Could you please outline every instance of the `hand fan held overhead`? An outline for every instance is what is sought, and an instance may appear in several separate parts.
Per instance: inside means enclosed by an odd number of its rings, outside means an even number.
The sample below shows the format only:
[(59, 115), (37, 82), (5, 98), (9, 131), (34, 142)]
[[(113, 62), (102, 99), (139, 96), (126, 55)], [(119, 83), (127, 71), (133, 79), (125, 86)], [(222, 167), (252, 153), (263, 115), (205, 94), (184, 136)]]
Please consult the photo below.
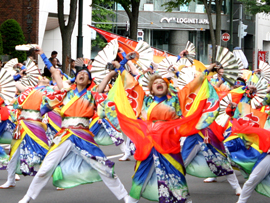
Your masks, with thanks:
[(34, 61), (29, 57), (28, 56), (26, 63), (26, 67), (25, 76), (20, 79), (22, 85), (27, 86), (25, 87), (32, 86), (36, 86), (38, 83), (38, 77), (40, 76), (40, 72)]
[(0, 95), (5, 102), (7, 104), (8, 104), (12, 101), (15, 96), (16, 90), (15, 82), (12, 75), (6, 70), (2, 69), (1, 68), (0, 75), (0, 85), (1, 89), (0, 91)]
[(219, 111), (219, 113), (215, 120), (217, 124), (223, 127), (224, 127), (227, 122), (227, 121), (230, 117), (231, 116), (227, 115), (226, 111), (227, 107), (231, 104), (232, 100), (231, 94), (230, 93), (224, 97), (220, 102)]
[(269, 82), (270, 82), (270, 68), (269, 64), (260, 60), (259, 65), (259, 69), (261, 70), (260, 75)]
[(185, 50), (188, 51), (188, 54), (184, 54), (184, 57), (188, 59), (190, 62), (191, 63), (193, 64), (193, 60), (195, 59), (196, 55), (196, 50), (195, 46), (192, 42), (188, 41), (186, 45)]
[(220, 63), (220, 67), (224, 69), (224, 73), (223, 78), (231, 84), (235, 84), (234, 83), (238, 76), (239, 71), (238, 67), (239, 68), (237, 59), (235, 57), (232, 52), (230, 52), (227, 48), (217, 45), (216, 52), (215, 60), (219, 65)]
[(252, 98), (250, 102), (252, 108), (255, 109), (258, 107), (260, 107), (262, 102), (266, 96), (267, 94), (268, 82), (265, 78), (261, 77), (258, 81), (259, 82), (255, 83), (251, 81), (248, 82), (247, 85), (251, 86), (251, 85), (255, 87), (256, 88), (256, 92), (253, 93), (254, 96)]
[(24, 45), (19, 45), (15, 46), (15, 50), (20, 51), (28, 51), (32, 49), (33, 50), (38, 50), (35, 48), (39, 45), (35, 44), (22, 44)]
[(93, 63), (92, 64), (91, 72), (92, 76), (92, 78), (94, 78), (96, 83), (99, 84), (109, 72), (108, 68), (107, 70), (106, 68), (107, 64), (113, 62), (111, 61), (115, 60), (117, 55), (119, 46), (118, 43), (117, 39), (113, 39), (115, 40), (111, 40), (103, 49), (104, 50), (99, 51), (97, 56), (95, 58)]

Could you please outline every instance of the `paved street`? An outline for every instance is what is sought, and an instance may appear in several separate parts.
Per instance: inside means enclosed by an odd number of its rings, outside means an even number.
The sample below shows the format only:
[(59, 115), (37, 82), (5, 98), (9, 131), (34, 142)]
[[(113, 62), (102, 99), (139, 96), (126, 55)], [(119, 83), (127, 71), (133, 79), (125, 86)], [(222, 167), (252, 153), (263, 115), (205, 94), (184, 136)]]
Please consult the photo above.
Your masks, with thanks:
[[(71, 189), (67, 189), (63, 191), (57, 191), (53, 185), (52, 187), (52, 181), (50, 181), (35, 201), (31, 201), (31, 203), (66, 203), (70, 202), (83, 203), (111, 203), (124, 202), (117, 200), (104, 184), (103, 182), (93, 183), (95, 184), (82, 185)], [(193, 203), (235, 203), (238, 198), (234, 195), (234, 191), (227, 182), (225, 177), (219, 178), (217, 183), (203, 183), (203, 179), (187, 176), (188, 184)], [(17, 203), (24, 195), (33, 177), (25, 177), (21, 176), (21, 181), (17, 182), (16, 187), (12, 189), (0, 190), (0, 203)], [(133, 158), (128, 162), (122, 162), (118, 161), (118, 158), (111, 158), (116, 164), (115, 170), (128, 191), (131, 186), (131, 177), (133, 173), (134, 164), (135, 162)], [(247, 203), (266, 203), (270, 201), (270, 199), (255, 192), (253, 192), (252, 196)], [(101, 147), (107, 156), (119, 154), (120, 150), (114, 146)], [(6, 181), (7, 173), (6, 171), (0, 171), (0, 184), (2, 184)], [(241, 185), (245, 182), (240, 173), (236, 172)], [(143, 199), (141, 199), (140, 203), (149, 203), (150, 201)]]

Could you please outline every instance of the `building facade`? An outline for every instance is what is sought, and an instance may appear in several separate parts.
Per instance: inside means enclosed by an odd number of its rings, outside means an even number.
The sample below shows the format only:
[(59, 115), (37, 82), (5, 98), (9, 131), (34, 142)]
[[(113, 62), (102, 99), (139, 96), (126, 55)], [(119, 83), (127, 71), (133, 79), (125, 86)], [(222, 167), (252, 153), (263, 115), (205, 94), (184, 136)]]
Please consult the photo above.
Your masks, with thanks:
[[(202, 1), (197, 0), (193, 1), (186, 5), (180, 6), (171, 12), (165, 12), (165, 8), (161, 5), (169, 1), (167, 0), (162, 1), (154, 0), (140, 0), (140, 8), (138, 29), (143, 32), (142, 38), (152, 46), (169, 52), (175, 54), (177, 54), (184, 49), (187, 41), (189, 40), (195, 44), (197, 51), (197, 59), (208, 65), (211, 60), (211, 42), (208, 18)], [(254, 39), (255, 30), (254, 27), (254, 19), (243, 12), (242, 18), (244, 23), (248, 25), (248, 35), (241, 40), (242, 44), (242, 48), (245, 52), (251, 65), (253, 63)], [(114, 21), (117, 27), (117, 33), (121, 35), (126, 34), (126, 27), (125, 22), (128, 22), (129, 20), (123, 8), (118, 4), (115, 8), (116, 17)], [(224, 0), (222, 5), (221, 26), (221, 34), (230, 31), (230, 0)], [(237, 47), (239, 42), (238, 37), (238, 33), (239, 5), (237, 1), (234, 1), (233, 10), (233, 36), (231, 36), (231, 40), (233, 40), (233, 47)], [(216, 26), (215, 3), (212, 2), (212, 14), (214, 29)], [(221, 46), (229, 47), (230, 42), (224, 42), (220, 39)]]
[[(42, 48), (47, 56), (50, 57), (52, 51), (57, 50), (58, 54), (57, 58), (62, 62), (62, 45), (60, 29), (58, 22), (57, 11), (57, 0), (0, 0), (0, 24), (9, 19), (15, 19), (19, 23), (22, 28), (27, 43), (39, 44)], [(90, 58), (91, 54), (91, 30), (88, 26), (88, 24), (91, 24), (92, 12), (90, 5), (93, 2), (88, 0), (83, 2), (83, 54), (85, 58)], [(78, 23), (78, 9), (77, 14), (76, 23), (74, 28), (72, 37), (71, 42), (71, 58), (76, 59), (77, 47)], [(64, 13), (66, 22), (68, 21), (70, 0), (64, 0)], [(42, 60), (38, 60), (39, 64), (39, 68), (43, 71), (44, 64)]]

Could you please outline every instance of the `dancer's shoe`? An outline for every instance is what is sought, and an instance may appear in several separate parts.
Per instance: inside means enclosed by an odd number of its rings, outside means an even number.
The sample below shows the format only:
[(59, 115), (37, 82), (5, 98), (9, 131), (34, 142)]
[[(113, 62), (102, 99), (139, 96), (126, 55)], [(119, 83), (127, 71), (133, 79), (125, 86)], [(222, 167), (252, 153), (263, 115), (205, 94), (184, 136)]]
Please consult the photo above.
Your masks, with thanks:
[(15, 181), (20, 181), (20, 176), (17, 174), (15, 174)]
[(5, 189), (15, 187), (16, 183), (12, 183), (8, 181), (7, 182), (0, 186), (0, 189)]
[(32, 198), (27, 195), (26, 195), (22, 198), (24, 199), (22, 199), (17, 203), (29, 203), (31, 199)]
[(204, 183), (208, 183), (217, 182), (217, 180), (214, 176), (214, 178), (206, 178), (204, 181)]
[(241, 187), (238, 187), (235, 191), (236, 196), (240, 196), (242, 191)]
[(130, 158), (130, 154), (126, 154), (125, 152), (124, 156), (119, 159), (119, 161), (130, 161), (129, 156)]

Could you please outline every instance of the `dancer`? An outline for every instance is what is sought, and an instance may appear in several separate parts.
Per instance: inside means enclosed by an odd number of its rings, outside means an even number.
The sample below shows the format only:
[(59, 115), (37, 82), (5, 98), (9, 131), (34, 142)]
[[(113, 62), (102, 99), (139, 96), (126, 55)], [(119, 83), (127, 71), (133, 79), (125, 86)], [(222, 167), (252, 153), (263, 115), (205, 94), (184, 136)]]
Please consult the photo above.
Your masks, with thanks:
[[(177, 96), (168, 95), (168, 85), (165, 79), (157, 75), (152, 76), (149, 83), (149, 89), (153, 97), (144, 96), (143, 90), (135, 79), (121, 66), (118, 70), (122, 71), (118, 79), (118, 85), (114, 85), (114, 88), (118, 88), (122, 84), (128, 93), (128, 99), (132, 101), (133, 110), (141, 120), (137, 120), (134, 114), (132, 117), (126, 116), (131, 114), (126, 114), (120, 110), (117, 110), (117, 115), (122, 131), (135, 143), (136, 149), (134, 158), (137, 160), (131, 188), (129, 202), (138, 202), (141, 196), (152, 201), (167, 202), (186, 202), (189, 196), (187, 185), (185, 178), (185, 170), (180, 151), (180, 146), (179, 137), (191, 134), (196, 130), (194, 126), (199, 122), (198, 127), (202, 124), (209, 125), (217, 112), (212, 112), (206, 111), (208, 120), (208, 124), (204, 123), (201, 115), (202, 102), (195, 113), (191, 113), (195, 109), (191, 108), (190, 117), (185, 107), (190, 102), (189, 97), (191, 92), (196, 92), (197, 95), (199, 89), (204, 92), (208, 87), (212, 88), (205, 79), (205, 75), (211, 70), (212, 66), (207, 70), (199, 75), (182, 90), (178, 92)], [(126, 104), (116, 103), (117, 109), (126, 108)], [(210, 100), (214, 103), (219, 101)], [(135, 98), (131, 96), (136, 95), (138, 96)], [(120, 101), (124, 102), (123, 97)], [(120, 79), (123, 78), (123, 84)], [(203, 87), (200, 86), (203, 82)], [(142, 107), (141, 110), (137, 107)], [(198, 121), (202, 118), (201, 122)]]
[(53, 174), (54, 178), (54, 185), (66, 188), (74, 187), (80, 184), (90, 183), (103, 180), (106, 185), (119, 200), (123, 198), (126, 200), (128, 196), (127, 192), (119, 179), (114, 172), (114, 163), (107, 159), (101, 150), (94, 141), (92, 133), (88, 129), (89, 123), (89, 119), (94, 115), (97, 102), (104, 100), (103, 95), (97, 93), (103, 91), (110, 78), (116, 74), (112, 71), (102, 82), (99, 86), (98, 92), (93, 92), (88, 89), (92, 82), (91, 73), (85, 69), (80, 70), (76, 76), (76, 85), (67, 90), (62, 90), (63, 84), (59, 72), (53, 70), (54, 69), (40, 48), (37, 52), (42, 58), (49, 69), (52, 68), (51, 72), (55, 79), (60, 90), (46, 97), (46, 103), (41, 110), (42, 114), (63, 103), (65, 105), (61, 108), (62, 122), (62, 128), (56, 136), (54, 140), (54, 144), (46, 156), (41, 167), (32, 182), (25, 196), (19, 203), (23, 203), (30, 202), (31, 199), (35, 199)]

